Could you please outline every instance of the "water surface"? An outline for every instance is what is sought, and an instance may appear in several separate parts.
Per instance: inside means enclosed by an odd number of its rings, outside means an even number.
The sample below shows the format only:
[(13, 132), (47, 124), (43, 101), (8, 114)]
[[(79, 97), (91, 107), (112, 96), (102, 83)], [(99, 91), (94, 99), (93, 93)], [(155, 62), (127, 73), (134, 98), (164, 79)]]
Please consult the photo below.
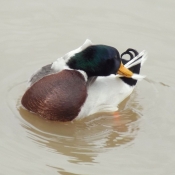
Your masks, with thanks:
[[(90, 0), (82, 2), (78, 1), (66, 1), (56, 0), (48, 1), (44, 0), (30, 1), (17, 0), (15, 1), (9, 0), (0, 2), (0, 51), (1, 55), (0, 62), (0, 98), (0, 136), (1, 140), (0, 145), (0, 174), (5, 175), (41, 174), (64, 175), (116, 174), (129, 175), (162, 175), (166, 174), (170, 175), (174, 175), (175, 155), (174, 144), (175, 146), (175, 110), (174, 106), (175, 94), (175, 81), (174, 77), (175, 73), (174, 65), (175, 27), (174, 21), (175, 15), (175, 3), (173, 0), (165, 1), (161, 0), (157, 1), (141, 1), (137, 0), (131, 1), (111, 1), (103, 0), (99, 2)], [(148, 60), (142, 70), (142, 74), (147, 75), (147, 78), (139, 83), (133, 93), (123, 102), (119, 105), (118, 117), (115, 118), (106, 113), (96, 115), (81, 121), (77, 121), (65, 123), (46, 121), (20, 108), (20, 99), (25, 90), (27, 81), (30, 76), (35, 70), (44, 65), (51, 63), (67, 52), (76, 48), (82, 44), (86, 38), (91, 39), (93, 43), (110, 45), (116, 47), (121, 53), (130, 47), (141, 51), (145, 49), (148, 53)]]

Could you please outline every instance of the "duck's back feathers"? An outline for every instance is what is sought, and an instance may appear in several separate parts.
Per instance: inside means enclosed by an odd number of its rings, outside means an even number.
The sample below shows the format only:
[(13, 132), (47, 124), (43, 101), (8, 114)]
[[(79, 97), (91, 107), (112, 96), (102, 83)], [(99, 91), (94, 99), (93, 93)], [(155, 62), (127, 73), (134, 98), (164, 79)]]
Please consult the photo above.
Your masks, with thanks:
[(83, 45), (76, 49), (69, 52), (63, 56), (63, 58), (65, 61), (66, 62), (73, 56), (77, 53), (81, 52), (87, 48), (88, 47), (92, 45), (93, 45), (91, 41), (89, 39), (85, 39), (87, 40), (83, 43)]
[(77, 53), (82, 51), (93, 44), (92, 43), (89, 39), (85, 39), (87, 40), (83, 43), (83, 45), (76, 49), (69, 52), (62, 57), (58, 58), (56, 61), (51, 64), (49, 64), (45, 66), (44, 66), (38, 70), (33, 74), (29, 80), (29, 87), (31, 86), (42, 78), (51, 74), (57, 73), (65, 69), (69, 69), (67, 65), (66, 64), (67, 61), (73, 56)]
[(66, 121), (70, 121), (74, 119), (78, 114), (82, 106), (86, 99), (87, 95), (86, 82), (83, 76), (80, 72), (73, 70), (64, 70), (59, 73), (54, 74), (44, 77), (38, 81), (29, 88), (24, 95), (22, 99), (22, 105), (27, 109), (47, 119), (51, 120)]
[(87, 116), (91, 115), (95, 113), (102, 112), (113, 112), (118, 110), (118, 104), (122, 101), (128, 96), (130, 95), (134, 88), (135, 87), (130, 86), (122, 81), (119, 77), (117, 77), (114, 75), (109, 75), (111, 76), (103, 77), (97, 77), (97, 78), (91, 85), (87, 87), (88, 89), (88, 95), (86, 100), (79, 114), (75, 119), (81, 119)]
[(44, 77), (51, 74), (55, 73), (55, 72), (52, 68), (51, 70), (51, 65), (53, 64), (49, 64), (45, 66), (44, 66), (34, 73), (29, 80), (29, 86), (31, 86), (38, 81)]

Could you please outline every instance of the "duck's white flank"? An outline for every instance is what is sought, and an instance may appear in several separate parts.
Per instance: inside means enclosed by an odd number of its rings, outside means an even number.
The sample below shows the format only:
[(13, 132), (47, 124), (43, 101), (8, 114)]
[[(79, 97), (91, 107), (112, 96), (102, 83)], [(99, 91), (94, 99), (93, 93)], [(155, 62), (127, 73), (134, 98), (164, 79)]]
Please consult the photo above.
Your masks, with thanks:
[(131, 94), (134, 88), (135, 87), (130, 86), (123, 82), (120, 78), (116, 78), (116, 76), (115, 75), (111, 75), (107, 77), (98, 77), (94, 83), (92, 85), (88, 87), (88, 95), (86, 100), (84, 104), (81, 109), (80, 113), (79, 114), (75, 119), (81, 119), (85, 117), (93, 114), (99, 112), (113, 112), (118, 110), (118, 104)]

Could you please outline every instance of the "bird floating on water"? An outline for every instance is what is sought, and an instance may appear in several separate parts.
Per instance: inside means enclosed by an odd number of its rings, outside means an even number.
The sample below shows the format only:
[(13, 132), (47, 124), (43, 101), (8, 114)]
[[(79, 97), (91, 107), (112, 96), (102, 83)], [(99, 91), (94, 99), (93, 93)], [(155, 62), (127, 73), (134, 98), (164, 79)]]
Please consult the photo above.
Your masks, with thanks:
[[(29, 86), (22, 98), (21, 102), (24, 108), (25, 108), (31, 112), (35, 113), (48, 120), (61, 121), (65, 122), (83, 118), (99, 112), (114, 112), (118, 110), (117, 105), (131, 94), (138, 80), (143, 79), (145, 76), (139, 75), (141, 67), (146, 59), (146, 54), (143, 50), (140, 54), (135, 49), (128, 49), (120, 55), (117, 49), (113, 47), (105, 45), (94, 45), (90, 40), (86, 40), (82, 46), (66, 54), (52, 63), (43, 67), (33, 74), (29, 81)], [(123, 59), (123, 55), (130, 55), (130, 60)]]

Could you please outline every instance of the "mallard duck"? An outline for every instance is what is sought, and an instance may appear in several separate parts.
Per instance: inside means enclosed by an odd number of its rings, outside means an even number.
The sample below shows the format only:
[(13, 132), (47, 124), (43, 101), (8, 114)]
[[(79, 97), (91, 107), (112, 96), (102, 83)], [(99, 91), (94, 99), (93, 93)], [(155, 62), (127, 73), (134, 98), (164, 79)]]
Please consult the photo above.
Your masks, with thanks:
[[(145, 52), (138, 53), (135, 49), (127, 49), (121, 56), (116, 48), (105, 45), (94, 45), (90, 40), (86, 40), (82, 46), (66, 54), (52, 63), (43, 67), (33, 74), (29, 81), (29, 86), (22, 98), (21, 102), (24, 108), (39, 115), (45, 119), (59, 121), (70, 121), (76, 119), (80, 119), (99, 112), (114, 112), (118, 110), (117, 105), (131, 94), (138, 80), (144, 78), (144, 76), (139, 75), (141, 65), (146, 60), (146, 56)], [(130, 56), (130, 61), (126, 60), (122, 57), (127, 54)]]

